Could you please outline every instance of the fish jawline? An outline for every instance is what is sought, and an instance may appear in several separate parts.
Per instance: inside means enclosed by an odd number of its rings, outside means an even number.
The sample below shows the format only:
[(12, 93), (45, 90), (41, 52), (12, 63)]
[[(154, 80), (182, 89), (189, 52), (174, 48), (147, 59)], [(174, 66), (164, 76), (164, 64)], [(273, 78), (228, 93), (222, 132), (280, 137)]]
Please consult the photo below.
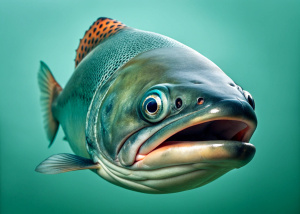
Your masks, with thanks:
[[(102, 154), (93, 155), (94, 162), (100, 163), (98, 164), (102, 166), (97, 170), (93, 171), (101, 177), (114, 184), (128, 189), (140, 192), (154, 194), (161, 194), (178, 192), (196, 188), (204, 185), (214, 180), (232, 169), (220, 167), (219, 166), (207, 163), (187, 164), (176, 166), (172, 166), (151, 170), (135, 170), (119, 166), (106, 159)], [(185, 181), (189, 179), (189, 183)]]
[(173, 166), (183, 165), (190, 164), (205, 163), (210, 165), (214, 165), (219, 167), (231, 169), (235, 168), (239, 168), (245, 165), (252, 160), (255, 153), (255, 147), (250, 143), (238, 141), (229, 141), (218, 140), (214, 141), (169, 141), (165, 142), (161, 145), (146, 155), (136, 155), (136, 161), (131, 168), (131, 169), (135, 170), (139, 169), (150, 170)]

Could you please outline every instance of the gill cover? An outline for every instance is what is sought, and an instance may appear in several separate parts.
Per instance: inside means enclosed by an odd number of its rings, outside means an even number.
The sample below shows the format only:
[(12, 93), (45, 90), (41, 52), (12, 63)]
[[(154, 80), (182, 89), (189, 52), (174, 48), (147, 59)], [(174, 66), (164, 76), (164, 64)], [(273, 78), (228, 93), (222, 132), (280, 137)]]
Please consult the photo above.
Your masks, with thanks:
[[(116, 88), (111, 88), (115, 80), (120, 73), (120, 70), (127, 62), (130, 66), (133, 61), (128, 62), (140, 54), (154, 49), (180, 47), (190, 49), (190, 48), (168, 37), (156, 33), (144, 31), (121, 25), (116, 34), (110, 34), (110, 37), (103, 40), (94, 47), (92, 52), (90, 51), (78, 65), (77, 69), (93, 69), (97, 68), (97, 74), (102, 74), (92, 77), (93, 81), (97, 82), (97, 87), (92, 91), (95, 91), (88, 110), (86, 128), (86, 136), (88, 140), (87, 146), (92, 158), (94, 153), (100, 153), (107, 149), (109, 154), (115, 153), (116, 148), (119, 146), (119, 141), (112, 142), (115, 136), (123, 137), (120, 133), (114, 134), (115, 130), (111, 126), (114, 116), (126, 115), (125, 110), (136, 109), (136, 106), (129, 106), (128, 102), (125, 109), (113, 107), (123, 105), (122, 100), (118, 100), (117, 95), (112, 91), (115, 89), (124, 93), (136, 89), (129, 86), (134, 84), (132, 78), (124, 79), (121, 86), (113, 86)], [(168, 113), (169, 108), (164, 93), (157, 91), (154, 94), (157, 107), (161, 107), (152, 113), (150, 107), (153, 102), (148, 103), (148, 113), (139, 110), (140, 114), (144, 114), (144, 119), (150, 122), (155, 123), (164, 118)], [(95, 30), (94, 25), (100, 26), (101, 22), (96, 21), (89, 30)], [(85, 42), (85, 39), (80, 42), (79, 51), (81, 48), (81, 44)], [(123, 122), (127, 121), (129, 118), (124, 118)], [(139, 106), (143, 109), (143, 103)], [(133, 64), (131, 66), (142, 66)], [(149, 69), (150, 77), (152, 74)], [(85, 34), (89, 36), (90, 32)], [(112, 20), (113, 23), (118, 21)], [(126, 130), (125, 126), (122, 131)], [(85, 46), (82, 49), (85, 50)]]

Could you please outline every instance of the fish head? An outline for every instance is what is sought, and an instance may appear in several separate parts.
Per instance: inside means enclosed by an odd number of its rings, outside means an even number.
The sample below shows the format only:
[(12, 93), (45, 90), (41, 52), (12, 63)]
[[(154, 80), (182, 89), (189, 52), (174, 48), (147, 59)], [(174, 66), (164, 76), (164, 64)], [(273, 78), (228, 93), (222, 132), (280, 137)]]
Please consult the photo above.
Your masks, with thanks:
[(237, 85), (215, 64), (197, 52), (189, 48), (174, 47), (172, 48), (160, 48), (141, 53), (122, 66), (108, 81), (97, 89), (89, 109), (86, 128), (87, 148), (93, 160), (101, 165), (100, 170), (95, 170), (100, 176), (113, 183), (128, 189), (148, 193), (168, 193), (182, 191), (199, 187), (212, 181), (229, 171), (246, 165), (253, 157), (255, 153), (255, 148), (249, 141), (257, 126), (257, 121), (254, 109), (254, 101), (249, 92), (243, 90)]

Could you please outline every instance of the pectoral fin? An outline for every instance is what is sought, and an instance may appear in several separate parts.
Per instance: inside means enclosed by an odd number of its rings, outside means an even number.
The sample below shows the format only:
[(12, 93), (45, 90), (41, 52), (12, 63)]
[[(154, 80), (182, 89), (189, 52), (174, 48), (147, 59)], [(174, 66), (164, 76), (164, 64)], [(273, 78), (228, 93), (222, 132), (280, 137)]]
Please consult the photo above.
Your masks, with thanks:
[(62, 154), (58, 154), (51, 156), (45, 160), (36, 167), (35, 171), (46, 174), (56, 174), (65, 172), (72, 171), (87, 169), (99, 169), (100, 167), (99, 163), (95, 163), (91, 160), (86, 158), (71, 154), (64, 153)]

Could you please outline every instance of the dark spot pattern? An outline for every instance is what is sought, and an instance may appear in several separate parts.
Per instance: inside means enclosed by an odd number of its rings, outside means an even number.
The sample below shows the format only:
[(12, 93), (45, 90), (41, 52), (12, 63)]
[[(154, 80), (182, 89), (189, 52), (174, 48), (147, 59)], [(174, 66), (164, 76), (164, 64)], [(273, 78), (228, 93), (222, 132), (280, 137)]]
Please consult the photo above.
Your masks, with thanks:
[(77, 50), (76, 49), (75, 68), (87, 54), (100, 43), (107, 38), (117, 33), (125, 27), (125, 25), (118, 21), (108, 18), (102, 17), (98, 19), (92, 24), (92, 25), (85, 33), (84, 37), (80, 40), (80, 43)]

